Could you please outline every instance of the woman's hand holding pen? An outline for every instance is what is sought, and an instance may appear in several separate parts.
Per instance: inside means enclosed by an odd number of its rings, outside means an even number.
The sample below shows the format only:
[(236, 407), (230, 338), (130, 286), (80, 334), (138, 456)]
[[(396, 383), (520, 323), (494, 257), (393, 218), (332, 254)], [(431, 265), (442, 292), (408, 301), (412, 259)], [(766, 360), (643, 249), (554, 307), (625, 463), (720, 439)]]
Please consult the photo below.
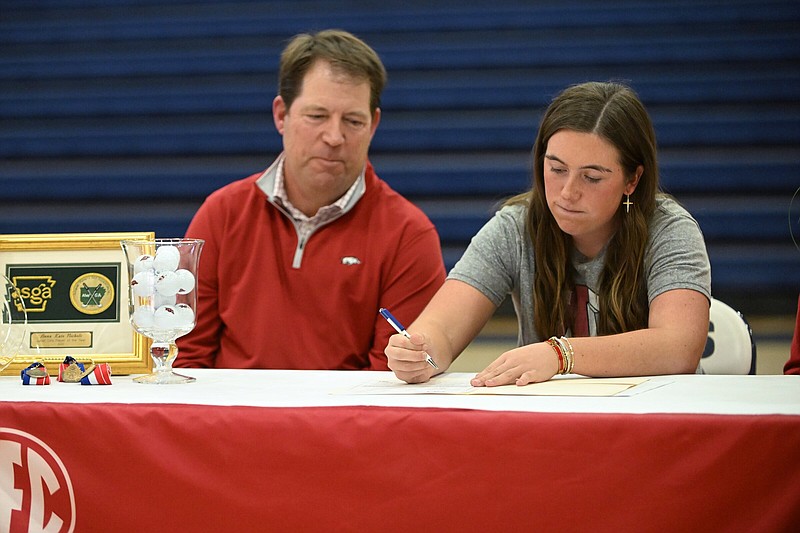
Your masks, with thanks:
[(427, 361), (431, 348), (426, 337), (420, 333), (414, 333), (407, 337), (401, 334), (395, 334), (390, 337), (388, 344), (384, 351), (388, 360), (388, 365), (398, 378), (408, 383), (420, 383), (425, 382), (441, 371), (432, 367)]
[(541, 342), (516, 348), (504, 353), (475, 376), (471, 381), (472, 386), (494, 386), (511, 384), (522, 385), (546, 381), (552, 378), (559, 370), (558, 358), (552, 348), (547, 343)]

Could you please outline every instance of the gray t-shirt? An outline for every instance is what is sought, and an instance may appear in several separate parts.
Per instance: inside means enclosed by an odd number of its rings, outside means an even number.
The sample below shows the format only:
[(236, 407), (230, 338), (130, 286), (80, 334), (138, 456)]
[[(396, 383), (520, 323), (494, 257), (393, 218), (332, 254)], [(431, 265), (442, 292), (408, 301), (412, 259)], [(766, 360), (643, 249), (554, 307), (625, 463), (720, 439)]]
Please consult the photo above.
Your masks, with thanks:
[[(525, 230), (526, 208), (521, 205), (503, 207), (474, 237), (462, 257), (449, 273), (448, 278), (462, 281), (476, 288), (498, 307), (510, 293), (519, 323), (519, 346), (541, 341), (533, 328), (533, 314), (532, 285), (534, 273), (534, 249)], [(650, 234), (646, 252), (644, 268), (647, 279), (648, 302), (670, 289), (695, 289), (711, 299), (711, 280), (710, 265), (702, 233), (695, 219), (674, 200), (660, 195), (649, 228)], [(575, 284), (585, 286), (588, 291), (588, 331), (590, 335), (596, 335), (597, 288), (605, 257), (605, 249), (596, 257), (589, 260), (574, 250), (572, 261), (575, 271)]]

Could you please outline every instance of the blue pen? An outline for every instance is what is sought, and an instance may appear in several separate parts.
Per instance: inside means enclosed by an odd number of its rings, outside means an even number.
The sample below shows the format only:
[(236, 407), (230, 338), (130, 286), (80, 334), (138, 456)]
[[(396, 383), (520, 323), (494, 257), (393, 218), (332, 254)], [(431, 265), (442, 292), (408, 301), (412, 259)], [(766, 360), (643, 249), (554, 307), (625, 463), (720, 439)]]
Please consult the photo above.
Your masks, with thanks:
[[(410, 335), (405, 328), (388, 310), (384, 308), (380, 308), (379, 312), (396, 331), (400, 334), (410, 339)], [(431, 365), (434, 369), (440, 369), (436, 363), (429, 354), (425, 353), (427, 363)]]

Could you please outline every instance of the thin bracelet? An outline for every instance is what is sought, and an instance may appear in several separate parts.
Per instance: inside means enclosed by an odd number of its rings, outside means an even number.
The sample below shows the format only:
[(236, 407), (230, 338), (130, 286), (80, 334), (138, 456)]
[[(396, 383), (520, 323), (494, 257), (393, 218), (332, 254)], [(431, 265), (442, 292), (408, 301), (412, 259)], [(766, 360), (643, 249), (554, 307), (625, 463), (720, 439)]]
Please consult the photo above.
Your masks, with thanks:
[(563, 340), (563, 337), (555, 339), (561, 349), (564, 356), (564, 366), (560, 374), (566, 374), (570, 372), (571, 364), (571, 358), (570, 353), (566, 345)]
[(564, 348), (555, 336), (553, 336), (546, 341), (554, 350), (557, 355), (558, 361), (558, 369), (557, 374), (563, 374), (566, 367)]
[(561, 342), (565, 349), (566, 368), (564, 373), (572, 373), (574, 368), (575, 356), (573, 347), (567, 337), (563, 336), (559, 339)]

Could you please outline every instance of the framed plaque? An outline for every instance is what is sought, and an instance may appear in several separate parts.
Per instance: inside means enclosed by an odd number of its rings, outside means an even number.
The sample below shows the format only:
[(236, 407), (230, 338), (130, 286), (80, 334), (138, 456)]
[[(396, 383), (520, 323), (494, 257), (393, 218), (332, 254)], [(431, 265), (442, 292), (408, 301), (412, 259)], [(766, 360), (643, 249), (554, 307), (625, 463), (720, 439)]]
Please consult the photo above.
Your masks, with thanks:
[[(17, 374), (35, 360), (44, 362), (51, 374), (57, 373), (58, 366), (68, 354), (82, 362), (109, 363), (114, 374), (149, 373), (153, 367), (149, 352), (149, 340), (135, 332), (130, 324), (128, 295), (129, 277), (127, 262), (119, 242), (126, 239), (154, 240), (154, 232), (135, 233), (30, 234), (0, 235), (0, 271), (14, 284), (24, 302), (28, 325), (24, 345), (12, 363), (2, 374)], [(23, 312), (12, 307), (12, 315), (17, 312), (21, 321)]]

